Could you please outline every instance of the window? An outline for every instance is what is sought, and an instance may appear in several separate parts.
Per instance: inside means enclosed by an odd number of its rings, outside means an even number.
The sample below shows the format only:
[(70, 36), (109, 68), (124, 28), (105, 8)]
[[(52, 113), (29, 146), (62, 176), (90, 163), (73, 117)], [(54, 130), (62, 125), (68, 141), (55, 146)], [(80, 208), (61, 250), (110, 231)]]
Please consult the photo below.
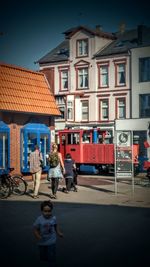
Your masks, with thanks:
[(73, 102), (72, 101), (68, 101), (67, 104), (67, 119), (69, 120), (73, 120)]
[(68, 135), (66, 136), (68, 136), (67, 140), (67, 144), (69, 144), (74, 145), (79, 144), (80, 137), (79, 133), (68, 133)]
[(104, 99), (106, 100), (101, 100), (100, 103), (100, 120), (108, 120), (108, 99)]
[(88, 40), (86, 39), (84, 40), (78, 40), (77, 43), (77, 55), (78, 57), (83, 56), (87, 56), (88, 54)]
[(118, 63), (120, 64), (116, 64), (117, 75), (116, 73), (117, 77), (116, 85), (118, 86), (122, 86), (125, 85), (126, 82), (125, 77), (126, 76), (125, 73), (126, 75), (125, 70), (125, 63)]
[(80, 89), (84, 88), (88, 88), (88, 68), (81, 68), (83, 69), (78, 69), (78, 88)]
[(83, 101), (81, 102), (82, 106), (82, 121), (88, 121), (89, 117), (89, 105), (88, 100)]
[(61, 90), (67, 90), (68, 88), (68, 70), (62, 70), (61, 73)]
[(140, 97), (139, 101), (140, 105), (140, 118), (145, 118), (150, 117), (150, 94), (146, 94), (138, 96)]
[(148, 58), (140, 58), (139, 61), (139, 81), (141, 82), (145, 82), (150, 81), (150, 57), (146, 57)]
[(117, 117), (118, 119), (122, 119), (126, 117), (126, 112), (125, 99), (124, 98), (120, 99), (122, 98), (118, 99), (117, 100)]
[(56, 120), (61, 120), (59, 119), (65, 119), (66, 115), (66, 110), (64, 97), (62, 96), (57, 96), (56, 98), (56, 102), (61, 113), (61, 118), (60, 117), (57, 119), (56, 117)]
[(104, 65), (106, 66), (100, 66), (100, 85), (98, 86), (103, 87), (108, 87), (108, 66)]
[(65, 106), (60, 106), (59, 109), (61, 113), (61, 119), (65, 119)]

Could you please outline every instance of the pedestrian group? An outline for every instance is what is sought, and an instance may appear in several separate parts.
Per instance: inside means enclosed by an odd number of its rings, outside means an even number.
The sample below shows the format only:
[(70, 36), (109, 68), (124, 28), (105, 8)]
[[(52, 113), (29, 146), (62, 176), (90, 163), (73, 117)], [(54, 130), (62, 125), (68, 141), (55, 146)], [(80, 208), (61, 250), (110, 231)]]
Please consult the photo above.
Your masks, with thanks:
[[(70, 153), (66, 153), (64, 161), (63, 161), (61, 153), (58, 150), (58, 145), (54, 142), (52, 145), (51, 151), (48, 156), (48, 159), (47, 157), (49, 167), (48, 174), (48, 180), (51, 181), (51, 191), (50, 198), (52, 199), (56, 199), (57, 197), (57, 193), (59, 185), (60, 179), (65, 179), (65, 184), (66, 186), (62, 188), (63, 192), (68, 194), (72, 189), (76, 192), (77, 192), (77, 175), (76, 164), (74, 160), (72, 158)], [(31, 196), (35, 199), (39, 197), (38, 195), (40, 186), (41, 176), (43, 163), (43, 159), (42, 154), (39, 149), (38, 145), (35, 145), (35, 150), (31, 153), (29, 158), (30, 166), (30, 173), (32, 174), (33, 184), (33, 196)]]

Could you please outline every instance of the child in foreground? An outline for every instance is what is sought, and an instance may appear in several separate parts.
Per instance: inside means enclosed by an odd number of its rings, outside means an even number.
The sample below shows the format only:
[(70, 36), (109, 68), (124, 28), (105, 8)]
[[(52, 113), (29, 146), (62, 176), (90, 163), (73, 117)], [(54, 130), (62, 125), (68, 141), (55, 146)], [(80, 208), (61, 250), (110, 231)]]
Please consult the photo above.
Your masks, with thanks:
[(33, 228), (34, 234), (38, 242), (40, 257), (41, 260), (48, 261), (48, 266), (55, 267), (56, 265), (56, 239), (57, 235), (61, 237), (63, 237), (63, 233), (61, 232), (57, 223), (56, 218), (52, 213), (53, 207), (53, 205), (51, 201), (45, 201), (41, 203), (41, 213), (42, 213), (35, 221), (33, 225)]

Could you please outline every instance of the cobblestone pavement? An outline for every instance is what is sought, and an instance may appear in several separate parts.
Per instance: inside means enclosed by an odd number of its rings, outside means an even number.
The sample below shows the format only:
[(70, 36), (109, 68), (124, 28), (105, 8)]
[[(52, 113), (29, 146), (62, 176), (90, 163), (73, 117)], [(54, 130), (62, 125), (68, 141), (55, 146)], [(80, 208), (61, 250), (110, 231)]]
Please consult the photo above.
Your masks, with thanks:
[[(137, 177), (134, 181), (134, 187), (131, 180), (122, 180), (117, 183), (117, 190), (115, 186), (114, 177), (94, 176), (78, 175), (78, 192), (74, 192), (72, 191), (68, 194), (61, 191), (64, 186), (64, 180), (60, 181), (59, 188), (57, 195), (57, 199), (52, 201), (60, 202), (75, 203), (85, 203), (98, 204), (115, 205), (119, 205), (141, 207), (150, 207), (150, 184), (148, 180), (142, 175)], [(26, 195), (21, 196), (17, 196), (11, 195), (8, 200), (29, 201), (33, 200), (33, 201), (49, 199), (49, 196), (51, 192), (50, 183), (46, 179), (42, 179), (39, 193), (39, 197), (37, 200), (32, 198), (31, 192), (32, 190), (32, 182), (28, 182), (28, 190)]]

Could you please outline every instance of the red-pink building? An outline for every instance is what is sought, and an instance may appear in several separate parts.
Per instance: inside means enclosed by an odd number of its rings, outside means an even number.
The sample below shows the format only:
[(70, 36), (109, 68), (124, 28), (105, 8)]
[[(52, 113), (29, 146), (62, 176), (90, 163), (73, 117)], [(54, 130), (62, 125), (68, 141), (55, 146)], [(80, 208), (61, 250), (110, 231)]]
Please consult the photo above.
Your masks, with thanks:
[(39, 145), (45, 161), (45, 171), (46, 169), (46, 154), (50, 148), (50, 144), (53, 140), (54, 122), (54, 116), (59, 116), (60, 114), (55, 101), (53, 94), (50, 89), (49, 85), (45, 76), (43, 73), (33, 71), (16, 66), (4, 64), (0, 64), (0, 136), (0, 168), (15, 167), (14, 173), (22, 173), (26, 176), (29, 176), (29, 166), (28, 157), (35, 144)]

